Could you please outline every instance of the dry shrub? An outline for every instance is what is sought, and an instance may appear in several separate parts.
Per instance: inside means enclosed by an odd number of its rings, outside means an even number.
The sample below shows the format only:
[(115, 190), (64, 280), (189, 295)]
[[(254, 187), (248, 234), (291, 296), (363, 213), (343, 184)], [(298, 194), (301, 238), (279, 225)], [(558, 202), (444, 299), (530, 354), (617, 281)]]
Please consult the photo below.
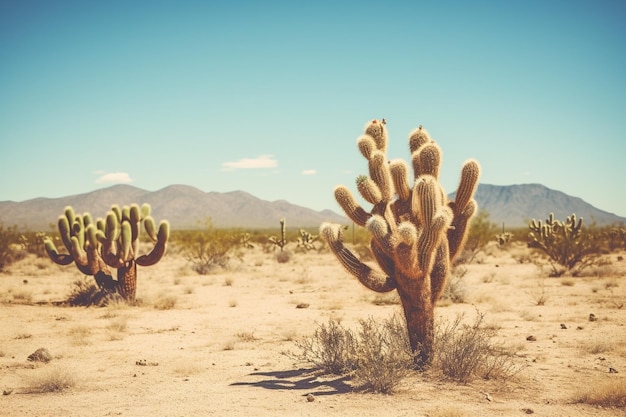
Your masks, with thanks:
[(281, 251), (276, 254), (276, 259), (278, 263), (287, 263), (291, 260), (292, 256), (291, 252), (287, 250), (283, 251)]
[(465, 303), (467, 300), (467, 286), (463, 278), (468, 272), (467, 268), (463, 266), (458, 266), (453, 268), (452, 275), (448, 281), (440, 300), (449, 300), (453, 303)]
[(328, 324), (319, 325), (312, 337), (306, 337), (294, 343), (300, 349), (300, 353), (297, 357), (310, 363), (325, 373), (351, 376), (359, 390), (381, 393), (392, 393), (414, 367), (414, 356), (411, 352), (405, 324), (402, 319), (395, 316), (390, 319), (379, 322), (372, 318), (360, 321), (359, 328), (357, 332), (345, 328), (336, 320), (330, 319)]
[(27, 393), (46, 393), (63, 391), (76, 385), (76, 380), (73, 374), (65, 369), (58, 367), (52, 367), (44, 369), (36, 375), (32, 377), (24, 391)]
[(68, 335), (70, 337), (70, 341), (73, 346), (82, 346), (90, 344), (89, 337), (91, 334), (91, 328), (83, 325), (79, 325), (74, 327), (69, 330)]
[(158, 296), (153, 305), (155, 309), (162, 310), (169, 310), (174, 308), (177, 302), (177, 296), (172, 294), (162, 294)]
[(503, 345), (494, 341), (498, 329), (484, 326), (484, 314), (477, 312), (476, 318), (472, 324), (461, 324), (465, 315), (458, 315), (453, 322), (437, 326), (435, 342), (435, 355), (434, 366), (442, 371), (444, 375), (453, 380), (463, 383), (467, 383), (477, 376), (487, 379), (497, 379), (506, 380), (519, 372), (521, 368), (515, 363), (512, 352)]
[(611, 378), (603, 381), (597, 381), (593, 383), (585, 383), (585, 387), (579, 390), (575, 395), (572, 402), (578, 403), (582, 403), (595, 406), (604, 407), (626, 407), (626, 379), (622, 378), (618, 379)]
[(67, 303), (72, 306), (96, 306), (100, 307), (109, 305), (111, 303), (122, 303), (124, 302), (121, 296), (116, 292), (104, 289), (97, 286), (93, 277), (85, 276), (82, 278), (74, 281)]

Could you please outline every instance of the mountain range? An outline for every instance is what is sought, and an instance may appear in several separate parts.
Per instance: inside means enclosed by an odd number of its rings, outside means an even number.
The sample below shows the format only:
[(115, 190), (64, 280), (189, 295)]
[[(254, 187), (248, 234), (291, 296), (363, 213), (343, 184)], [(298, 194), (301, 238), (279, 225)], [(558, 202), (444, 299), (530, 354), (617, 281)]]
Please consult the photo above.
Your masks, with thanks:
[[(216, 227), (261, 228), (278, 228), (280, 218), (286, 218), (288, 227), (316, 227), (324, 221), (346, 224), (351, 223), (346, 217), (330, 210), (317, 211), (290, 203), (284, 200), (270, 201), (263, 200), (241, 190), (223, 193), (202, 191), (188, 185), (172, 185), (153, 192), (128, 185), (115, 185), (110, 187), (87, 193), (59, 198), (38, 198), (20, 202), (5, 201), (0, 203), (0, 224), (7, 226), (15, 225), (32, 230), (49, 230), (66, 206), (72, 206), (77, 213), (90, 212), (96, 217), (103, 217), (113, 204), (124, 205), (149, 203), (152, 208), (152, 214), (156, 221), (168, 219), (173, 229), (199, 228), (202, 221), (210, 217)], [(499, 186), (479, 183), (475, 196), (481, 210), (489, 212), (489, 220), (498, 224), (503, 224), (508, 228), (525, 227), (532, 218), (545, 219), (551, 211), (560, 220), (573, 213), (584, 218), (587, 224), (594, 223), (598, 225), (625, 224), (626, 218), (598, 209), (580, 199), (538, 184)]]

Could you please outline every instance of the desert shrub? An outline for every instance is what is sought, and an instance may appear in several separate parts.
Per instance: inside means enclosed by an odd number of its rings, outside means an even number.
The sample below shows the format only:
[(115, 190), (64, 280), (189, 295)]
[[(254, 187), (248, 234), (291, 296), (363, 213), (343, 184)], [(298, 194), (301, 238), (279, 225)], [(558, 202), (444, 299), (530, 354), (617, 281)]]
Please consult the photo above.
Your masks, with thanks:
[(110, 303), (123, 302), (123, 298), (115, 291), (99, 287), (91, 276), (85, 276), (74, 281), (67, 303), (72, 306), (98, 306), (100, 307), (108, 305)]
[(317, 368), (326, 373), (350, 376), (359, 390), (382, 393), (392, 393), (406, 376), (414, 369), (415, 357), (411, 350), (404, 321), (395, 315), (391, 319), (380, 322), (372, 318), (360, 321), (358, 332), (345, 328), (336, 320), (330, 319), (327, 325), (323, 324), (319, 326), (311, 337), (307, 337), (295, 342), (300, 351), (299, 358), (313, 364)]
[(365, 391), (384, 393), (392, 393), (406, 376), (410, 374), (414, 366), (415, 357), (412, 353), (405, 325), (396, 315), (389, 320), (378, 322), (371, 318), (361, 321), (358, 336), (357, 351), (357, 363), (353, 376), (358, 388)]
[(626, 249), (626, 228), (622, 227), (613, 227), (609, 229), (602, 232), (606, 242), (609, 251), (612, 252), (621, 249)]
[[(572, 272), (575, 274), (596, 262), (602, 250), (602, 240), (600, 234), (586, 231), (582, 227), (582, 218), (577, 220), (576, 215), (572, 214), (564, 221), (555, 220), (551, 212), (545, 223), (533, 219), (529, 225), (530, 232), (528, 238), (528, 246), (544, 252), (551, 260), (552, 271), (550, 276), (562, 276), (566, 271), (571, 271), (576, 267), (577, 271)], [(561, 265), (561, 270), (555, 265)]]
[(441, 370), (444, 375), (458, 382), (467, 383), (477, 376), (487, 379), (507, 379), (522, 370), (514, 361), (512, 353), (507, 350), (505, 346), (494, 341), (497, 330), (483, 325), (484, 314), (478, 312), (476, 318), (472, 324), (462, 324), (464, 316), (459, 314), (453, 322), (437, 326), (435, 342), (435, 357), (434, 366)]
[(36, 255), (38, 257), (47, 257), (44, 243), (44, 239), (49, 238), (46, 233), (40, 232), (25, 231), (20, 234), (18, 238), (18, 242), (24, 252)]
[(335, 374), (340, 375), (354, 370), (356, 366), (356, 342), (354, 334), (350, 330), (346, 329), (336, 320), (330, 319), (328, 324), (322, 324), (317, 328), (312, 336), (303, 338), (295, 342), (301, 353), (297, 357), (308, 362), (325, 373)]
[(76, 385), (76, 380), (73, 374), (65, 369), (58, 367), (51, 367), (43, 370), (32, 378), (29, 382), (25, 390), (26, 393), (46, 393), (63, 391)]
[(593, 383), (586, 383), (584, 388), (579, 391), (573, 398), (573, 402), (578, 403), (582, 403), (602, 407), (626, 407), (626, 379), (611, 379), (604, 381), (597, 381)]
[(19, 235), (17, 232), (17, 226), (5, 228), (0, 222), (0, 271), (2, 271), (12, 263), (16, 261), (19, 256), (17, 248), (19, 241)]
[(188, 231), (179, 243), (183, 247), (182, 251), (186, 260), (192, 264), (193, 270), (199, 274), (204, 275), (211, 273), (218, 269), (223, 269), (227, 267), (231, 258), (232, 251), (237, 247), (239, 242), (238, 238), (228, 231), (214, 228), (211, 218), (205, 220), (203, 230)]
[(292, 256), (291, 252), (287, 250), (283, 250), (285, 251), (281, 251), (276, 254), (276, 259), (278, 263), (287, 263), (291, 260)]
[(453, 268), (451, 276), (448, 281), (440, 299), (443, 300), (449, 300), (453, 303), (463, 303), (467, 301), (467, 286), (463, 278), (468, 272), (467, 268), (463, 266), (457, 266)]

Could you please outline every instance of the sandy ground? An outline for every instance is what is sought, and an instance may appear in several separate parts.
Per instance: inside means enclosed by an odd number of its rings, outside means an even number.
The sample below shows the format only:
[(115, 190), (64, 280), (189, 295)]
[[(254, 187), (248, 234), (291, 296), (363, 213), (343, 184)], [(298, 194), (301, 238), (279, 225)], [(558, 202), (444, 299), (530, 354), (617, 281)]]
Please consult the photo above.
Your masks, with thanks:
[[(617, 254), (610, 255), (611, 265), (596, 268), (597, 277), (551, 278), (534, 264), (517, 262), (509, 251), (492, 250), (490, 254), (480, 254), (463, 278), (467, 302), (442, 304), (436, 309), (437, 322), (451, 320), (463, 312), (471, 321), (479, 310), (489, 325), (498, 326), (498, 338), (516, 350), (515, 359), (524, 369), (508, 382), (476, 379), (465, 385), (449, 381), (430, 371), (406, 379), (397, 394), (387, 395), (355, 392), (348, 378), (319, 376), (305, 363), (299, 363), (284, 352), (298, 352), (293, 340), (312, 334), (318, 325), (333, 317), (348, 328), (369, 317), (388, 318), (401, 311), (399, 305), (374, 305), (375, 296), (345, 272), (331, 254), (296, 253), (287, 264), (279, 264), (272, 255), (257, 249), (246, 251), (243, 258), (232, 270), (201, 276), (192, 271), (188, 262), (172, 251), (156, 266), (138, 269), (138, 306), (68, 307), (53, 304), (68, 297), (73, 281), (82, 277), (74, 266), (60, 267), (47, 260), (31, 256), (11, 266), (8, 273), (0, 274), (0, 391), (0, 415), (13, 416), (354, 416), (511, 416), (533, 414), (540, 416), (624, 416), (625, 409), (606, 409), (572, 402), (577, 393), (607, 381), (623, 382), (626, 375), (626, 261), (617, 261)], [(69, 375), (76, 383), (62, 392), (32, 393), (34, 381), (49, 372)], [(26, 360), (38, 348), (47, 348), (54, 357), (47, 365)], [(591, 312), (598, 320), (589, 321)]]

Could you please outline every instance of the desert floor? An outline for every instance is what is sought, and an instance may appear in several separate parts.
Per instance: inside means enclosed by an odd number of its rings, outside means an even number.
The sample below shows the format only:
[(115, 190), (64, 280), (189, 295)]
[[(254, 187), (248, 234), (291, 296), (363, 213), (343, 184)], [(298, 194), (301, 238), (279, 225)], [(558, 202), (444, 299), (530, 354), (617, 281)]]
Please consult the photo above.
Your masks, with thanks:
[[(230, 270), (208, 275), (197, 275), (179, 253), (172, 249), (158, 265), (138, 269), (138, 306), (71, 307), (55, 304), (66, 299), (75, 281), (83, 277), (74, 266), (59, 267), (46, 258), (26, 257), (0, 276), (0, 391), (0, 415), (13, 416), (335, 416), (509, 416), (532, 414), (540, 416), (624, 416), (625, 409), (604, 408), (573, 402), (578, 394), (610, 382), (623, 384), (626, 377), (626, 260), (617, 261), (618, 253), (607, 256), (611, 264), (595, 268), (592, 277), (547, 278), (547, 272), (533, 263), (519, 263), (511, 252), (492, 248), (488, 254), (480, 253), (461, 280), (467, 298), (465, 303), (443, 302), (436, 310), (436, 322), (451, 320), (463, 313), (472, 322), (478, 311), (485, 314), (486, 323), (498, 329), (498, 338), (513, 348), (522, 370), (507, 381), (475, 379), (466, 384), (449, 381), (433, 370), (406, 379), (397, 393), (390, 395), (355, 392), (348, 378), (321, 376), (283, 352), (298, 352), (293, 340), (312, 335), (318, 325), (336, 317), (348, 328), (369, 317), (388, 318), (401, 311), (397, 303), (374, 303), (377, 297), (345, 272), (330, 253), (295, 253), (288, 263), (277, 263), (274, 254), (248, 249)], [(36, 381), (52, 373), (69, 377), (75, 385), (61, 392), (35, 392)], [(48, 363), (32, 362), (26, 358), (38, 348), (47, 348), (54, 358)]]

